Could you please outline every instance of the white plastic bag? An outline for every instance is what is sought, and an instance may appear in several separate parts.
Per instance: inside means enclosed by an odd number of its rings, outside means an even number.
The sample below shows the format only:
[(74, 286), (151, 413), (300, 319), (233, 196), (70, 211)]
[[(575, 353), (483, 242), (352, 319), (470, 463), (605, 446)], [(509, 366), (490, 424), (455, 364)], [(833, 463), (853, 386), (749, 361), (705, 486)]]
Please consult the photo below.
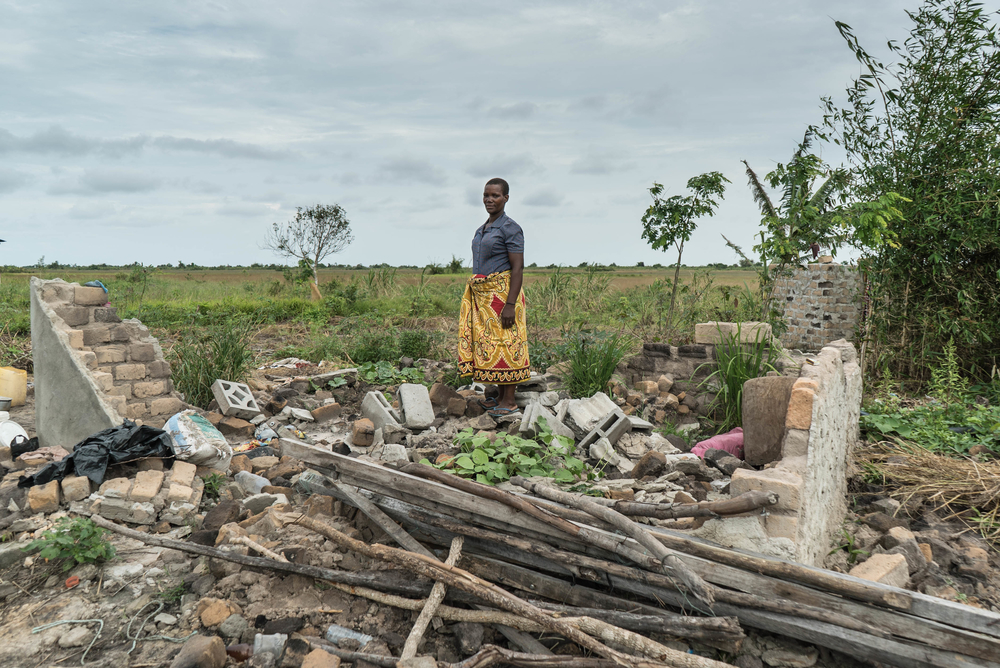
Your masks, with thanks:
[(209, 467), (224, 472), (228, 471), (233, 452), (225, 438), (209, 421), (193, 410), (186, 410), (171, 417), (162, 428), (172, 437), (174, 454), (179, 459), (196, 465)]

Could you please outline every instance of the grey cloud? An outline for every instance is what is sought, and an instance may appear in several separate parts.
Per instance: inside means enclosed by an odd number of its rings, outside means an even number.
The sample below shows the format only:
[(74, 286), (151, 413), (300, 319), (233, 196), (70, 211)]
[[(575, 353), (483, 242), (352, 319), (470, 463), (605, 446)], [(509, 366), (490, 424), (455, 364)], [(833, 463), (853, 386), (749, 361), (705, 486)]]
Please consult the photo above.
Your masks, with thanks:
[(568, 109), (575, 111), (602, 111), (607, 107), (608, 101), (606, 95), (591, 95), (583, 98), (571, 104)]
[(534, 103), (528, 102), (520, 102), (507, 105), (492, 106), (486, 113), (497, 118), (518, 120), (530, 118), (537, 110), (539, 106)]
[(286, 151), (278, 150), (228, 139), (211, 139), (205, 140), (165, 135), (157, 137), (141, 135), (123, 139), (104, 139), (88, 137), (70, 132), (58, 125), (21, 138), (4, 129), (0, 129), (0, 154), (9, 153), (50, 154), (69, 156), (96, 154), (114, 157), (137, 154), (147, 147), (153, 147), (167, 151), (181, 151), (213, 154), (228, 158), (263, 160), (281, 159), (291, 155)]
[(103, 218), (117, 213), (117, 209), (115, 205), (109, 202), (102, 202), (83, 202), (73, 205), (68, 212), (69, 217), (77, 219), (94, 219)]
[(383, 177), (404, 182), (412, 182), (430, 185), (443, 185), (446, 180), (444, 172), (426, 161), (412, 158), (399, 158), (383, 163), (378, 170)]
[(127, 169), (114, 169), (103, 168), (86, 170), (79, 180), (80, 186), (89, 191), (107, 193), (115, 192), (124, 193), (132, 193), (152, 191), (160, 187), (162, 181), (157, 177)]
[(554, 207), (560, 205), (563, 200), (563, 196), (550, 189), (544, 189), (532, 193), (525, 197), (523, 201), (527, 206)]
[(181, 189), (197, 194), (217, 194), (223, 191), (223, 188), (218, 184), (203, 180), (196, 180), (188, 177), (171, 182), (172, 184)]
[(280, 213), (276, 208), (263, 203), (235, 202), (227, 202), (222, 204), (216, 209), (216, 213), (223, 216), (242, 217), (256, 217), (265, 215), (279, 215)]
[(649, 116), (658, 114), (665, 110), (666, 105), (670, 98), (670, 92), (665, 85), (654, 90), (646, 91), (635, 96), (631, 106), (633, 112), (640, 115)]
[(597, 152), (590, 153), (575, 160), (570, 166), (570, 172), (575, 174), (594, 175), (604, 175), (624, 171), (635, 166), (634, 162), (625, 162), (622, 155), (616, 152)]
[(196, 139), (170, 136), (161, 136), (149, 140), (151, 145), (164, 150), (183, 151), (214, 154), (222, 157), (259, 160), (275, 160), (284, 158), (290, 155), (285, 151), (270, 149), (262, 146), (225, 139), (200, 140)]
[(512, 174), (520, 174), (544, 171), (544, 167), (531, 155), (527, 153), (506, 155), (503, 154), (482, 159), (467, 167), (466, 172), (474, 177), (489, 178), (498, 176), (505, 177)]
[(59, 126), (51, 126), (49, 128), (24, 137), (19, 137), (4, 129), (0, 129), (0, 153), (11, 153), (15, 152), (37, 154), (51, 154), (73, 156), (97, 153), (117, 157), (122, 155), (139, 153), (148, 138), (141, 136), (120, 140), (108, 140), (89, 138), (72, 133)]
[(0, 168), (0, 193), (9, 193), (19, 188), (28, 183), (30, 179), (28, 175), (15, 170), (4, 168)]

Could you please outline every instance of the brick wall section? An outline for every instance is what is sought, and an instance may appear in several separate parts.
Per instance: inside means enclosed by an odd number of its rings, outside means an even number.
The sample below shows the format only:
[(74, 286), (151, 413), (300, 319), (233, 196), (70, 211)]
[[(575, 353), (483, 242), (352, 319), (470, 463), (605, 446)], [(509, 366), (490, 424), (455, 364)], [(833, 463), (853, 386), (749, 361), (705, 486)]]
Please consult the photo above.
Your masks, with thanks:
[(860, 313), (860, 304), (858, 300), (860, 281), (855, 267), (834, 263), (822, 264), (811, 264), (776, 282), (774, 299), (783, 309), (788, 328), (780, 340), (785, 348), (812, 351), (820, 350), (828, 341), (843, 339), (853, 341)]
[(158, 342), (141, 322), (135, 319), (121, 321), (114, 307), (106, 306), (107, 297), (103, 290), (59, 281), (46, 281), (41, 288), (41, 297), (64, 322), (71, 346), (87, 368), (96, 384), (105, 394), (105, 399), (122, 418), (128, 418), (142, 424), (161, 427), (169, 417), (187, 407), (174, 390), (170, 366), (164, 359)]

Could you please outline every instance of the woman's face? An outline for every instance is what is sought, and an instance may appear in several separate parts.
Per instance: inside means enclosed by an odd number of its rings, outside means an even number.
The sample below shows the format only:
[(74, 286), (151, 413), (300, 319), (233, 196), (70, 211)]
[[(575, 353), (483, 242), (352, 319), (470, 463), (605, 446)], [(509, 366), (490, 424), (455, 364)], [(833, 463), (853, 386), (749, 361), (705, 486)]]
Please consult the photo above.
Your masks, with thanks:
[(483, 196), (483, 202), (487, 212), (491, 215), (503, 211), (506, 203), (510, 197), (503, 194), (501, 186), (496, 184), (490, 184), (485, 186)]

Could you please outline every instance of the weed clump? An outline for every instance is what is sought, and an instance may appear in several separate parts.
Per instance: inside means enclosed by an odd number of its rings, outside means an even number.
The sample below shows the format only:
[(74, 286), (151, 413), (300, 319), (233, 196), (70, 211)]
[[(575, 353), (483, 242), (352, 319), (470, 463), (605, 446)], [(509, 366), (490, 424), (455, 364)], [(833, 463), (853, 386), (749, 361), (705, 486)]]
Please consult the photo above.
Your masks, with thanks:
[(597, 392), (605, 390), (617, 366), (633, 350), (634, 344), (632, 338), (620, 333), (610, 335), (590, 334), (580, 334), (570, 345), (567, 351), (571, 366), (568, 383), (568, 390), (573, 397), (589, 397)]
[(115, 555), (115, 547), (105, 538), (106, 530), (98, 526), (88, 518), (83, 517), (73, 518), (63, 517), (55, 523), (53, 528), (43, 533), (42, 537), (31, 542), (23, 549), (26, 551), (40, 549), (39, 556), (47, 560), (65, 560), (62, 570), (67, 571), (78, 564), (112, 560)]
[(776, 371), (774, 364), (776, 353), (768, 336), (759, 334), (752, 344), (739, 344), (741, 327), (738, 323), (736, 335), (721, 335), (723, 343), (715, 348), (718, 366), (702, 383), (702, 387), (716, 381), (719, 387), (714, 406), (721, 411), (721, 431), (727, 431), (742, 426), (742, 400), (743, 388), (746, 381), (763, 376), (770, 371)]
[(173, 380), (179, 391), (184, 393), (187, 402), (205, 409), (213, 398), (211, 386), (217, 378), (235, 382), (244, 382), (249, 376), (254, 364), (254, 355), (250, 347), (257, 324), (251, 320), (236, 320), (211, 327), (203, 337), (184, 337), (174, 348)]

